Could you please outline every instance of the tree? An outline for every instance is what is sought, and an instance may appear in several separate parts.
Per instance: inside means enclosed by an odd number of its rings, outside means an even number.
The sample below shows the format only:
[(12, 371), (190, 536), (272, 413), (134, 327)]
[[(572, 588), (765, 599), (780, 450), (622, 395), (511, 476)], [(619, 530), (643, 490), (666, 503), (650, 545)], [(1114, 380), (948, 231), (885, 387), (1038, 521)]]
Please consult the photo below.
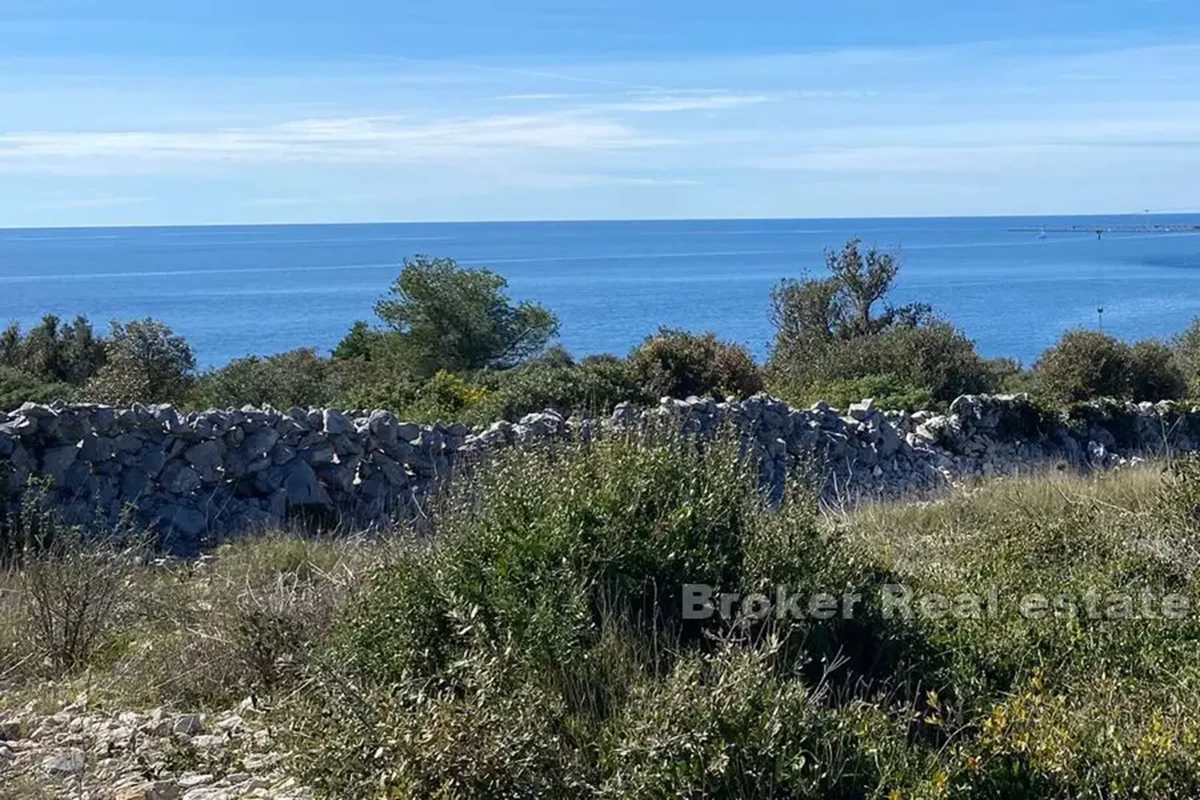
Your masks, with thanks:
[(514, 366), (541, 351), (558, 330), (557, 318), (545, 307), (527, 301), (513, 304), (505, 293), (506, 280), (486, 269), (462, 269), (451, 259), (419, 257), (407, 261), (390, 291), (390, 295), (376, 303), (376, 314), (399, 342), (404, 357), (420, 376), (431, 376), (440, 370), (463, 371)]
[(852, 239), (839, 251), (826, 251), (827, 279), (782, 280), (772, 292), (772, 315), (777, 334), (775, 347), (787, 349), (878, 334), (895, 327), (914, 328), (930, 318), (931, 310), (927, 304), (916, 303), (896, 308), (887, 304), (876, 314), (876, 308), (888, 295), (900, 268), (894, 256), (871, 247), (864, 255), (859, 239)]
[(781, 281), (772, 292), (772, 320), (777, 334), (767, 369), (775, 390), (797, 400), (811, 397), (815, 391), (835, 390), (839, 397), (860, 387), (888, 387), (891, 398), (925, 398), (939, 404), (946, 404), (962, 393), (990, 391), (998, 387), (1000, 372), (977, 354), (973, 343), (951, 325), (934, 317), (930, 306), (921, 302), (896, 307), (886, 301), (900, 269), (894, 256), (871, 248), (864, 253), (856, 238), (839, 250), (826, 252), (826, 277)]
[(366, 321), (360, 320), (354, 323), (349, 331), (332, 352), (332, 358), (336, 361), (353, 359), (357, 358), (365, 360), (369, 360), (375, 356), (382, 333), (372, 329)]
[(195, 359), (189, 343), (161, 322), (149, 318), (125, 323), (113, 321), (107, 343), (108, 361), (86, 385), (83, 393), (88, 400), (117, 404), (136, 402), (181, 402), (188, 393), (194, 379)]
[(44, 382), (82, 385), (103, 366), (107, 359), (106, 343), (95, 335), (91, 324), (85, 317), (79, 316), (69, 324), (63, 324), (56, 315), (46, 315), (39, 324), (24, 334), (16, 323), (9, 325), (0, 335), (0, 365), (24, 372), (31, 377)]

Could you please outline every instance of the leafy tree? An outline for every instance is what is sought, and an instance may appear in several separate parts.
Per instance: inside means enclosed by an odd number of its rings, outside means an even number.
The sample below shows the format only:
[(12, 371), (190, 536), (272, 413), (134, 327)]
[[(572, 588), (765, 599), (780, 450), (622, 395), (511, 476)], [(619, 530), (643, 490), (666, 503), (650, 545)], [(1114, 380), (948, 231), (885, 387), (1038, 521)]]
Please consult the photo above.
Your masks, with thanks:
[(719, 340), (713, 333), (696, 334), (677, 329), (661, 328), (657, 333), (647, 338), (630, 356), (630, 366), (644, 393), (652, 397), (670, 396), (677, 397), (699, 396), (729, 393), (744, 397), (760, 391), (763, 385), (762, 376), (757, 365), (744, 346)]
[(856, 238), (839, 250), (826, 253), (826, 277), (783, 281), (772, 291), (772, 320), (777, 334), (768, 367), (773, 390), (795, 400), (811, 398), (815, 392), (829, 391), (840, 396), (860, 388), (878, 387), (896, 401), (914, 402), (924, 396), (928, 403), (945, 404), (962, 394), (998, 389), (1003, 370), (979, 357), (972, 342), (948, 323), (937, 319), (926, 303), (893, 306), (886, 300), (900, 268), (894, 256), (872, 248), (864, 252)]
[(813, 345), (878, 334), (895, 327), (914, 328), (931, 317), (929, 305), (918, 303), (895, 307), (885, 302), (900, 268), (893, 255), (871, 248), (863, 254), (860, 240), (852, 239), (841, 250), (826, 252), (826, 269), (829, 277), (781, 281), (772, 292), (772, 319), (776, 329), (776, 351), (807, 350)]
[[(403, 269), (386, 297), (376, 304), (376, 314), (400, 344), (402, 353), (418, 375), (429, 376), (440, 370), (460, 372), (489, 368), (507, 368), (519, 364), (542, 350), (559, 329), (556, 317), (543, 306), (529, 302), (512, 303), (505, 292), (507, 285), (505, 279), (485, 269), (462, 269), (451, 259), (419, 257), (405, 261)], [(345, 352), (359, 353), (359, 347), (348, 345)], [(360, 328), (355, 334), (357, 340), (364, 338)]]
[(80, 315), (71, 323), (64, 325), (56, 315), (46, 315), (39, 324), (23, 335), (18, 323), (10, 324), (0, 335), (0, 365), (24, 372), (40, 381), (81, 385), (101, 368), (107, 360), (107, 350), (105, 342), (95, 336), (91, 323)]
[(107, 343), (108, 361), (87, 383), (83, 393), (88, 400), (120, 404), (134, 402), (181, 402), (188, 394), (194, 380), (195, 359), (189, 343), (161, 322), (149, 318), (125, 323), (113, 321)]

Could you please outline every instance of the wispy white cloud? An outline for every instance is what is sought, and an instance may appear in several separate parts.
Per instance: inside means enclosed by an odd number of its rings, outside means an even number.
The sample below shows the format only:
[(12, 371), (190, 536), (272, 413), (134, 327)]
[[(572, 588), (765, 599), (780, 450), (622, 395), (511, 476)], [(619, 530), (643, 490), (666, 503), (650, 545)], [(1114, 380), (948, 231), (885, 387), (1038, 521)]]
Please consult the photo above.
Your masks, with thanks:
[(543, 92), (531, 92), (527, 93), (519, 93), (500, 95), (496, 99), (504, 101), (534, 102), (552, 100), (561, 100), (574, 98), (579, 96), (568, 93)]
[(211, 161), (262, 162), (360, 162), (409, 163), (443, 159), (485, 159), (512, 151), (547, 150), (558, 151), (607, 151), (654, 147), (669, 143), (667, 139), (638, 131), (618, 121), (554, 114), (532, 114), (448, 119), (428, 123), (395, 117), (316, 118), (254, 128), (169, 131), (49, 131), (0, 134), (0, 168), (31, 169), (49, 165), (62, 166), (64, 161), (206, 162)]
[(53, 209), (94, 209), (136, 205), (147, 203), (152, 201), (151, 197), (139, 196), (94, 195), (96, 196), (81, 195), (46, 201), (39, 203), (40, 208)]
[(770, 101), (772, 96), (761, 93), (713, 92), (672, 92), (670, 93), (646, 93), (629, 99), (596, 103), (587, 110), (598, 113), (660, 113), (706, 111), (738, 108), (742, 106), (762, 104)]
[(501, 174), (500, 179), (505, 183), (543, 189), (572, 189), (609, 186), (616, 187), (678, 187), (702, 185), (702, 181), (690, 178), (658, 175), (653, 176), (641, 175), (606, 174), (541, 173), (524, 172)]

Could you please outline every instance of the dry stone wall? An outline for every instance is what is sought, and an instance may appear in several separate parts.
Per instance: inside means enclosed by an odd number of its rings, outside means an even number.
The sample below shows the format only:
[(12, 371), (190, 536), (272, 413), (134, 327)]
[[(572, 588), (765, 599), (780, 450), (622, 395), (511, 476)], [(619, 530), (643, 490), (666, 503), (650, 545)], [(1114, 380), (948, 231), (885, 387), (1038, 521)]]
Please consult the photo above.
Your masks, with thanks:
[(1167, 402), (1152, 404), (1100, 402), (1048, 419), (1023, 396), (961, 396), (947, 414), (882, 412), (867, 400), (842, 412), (823, 403), (801, 410), (761, 394), (740, 402), (664, 399), (657, 408), (642, 409), (624, 403), (606, 420), (567, 418), (551, 410), (474, 432), (461, 424), (416, 425), (384, 411), (345, 413), (331, 409), (240, 409), (181, 414), (169, 406), (27, 405), (0, 416), (0, 486), (6, 485), (10, 509), (31, 477), (49, 480), (52, 499), (70, 521), (116, 520), (127, 508), (158, 532), (165, 547), (180, 552), (192, 551), (220, 536), (285, 524), (299, 517), (361, 529), (421, 513), (428, 497), (468, 465), (499, 448), (558, 438), (615, 435), (652, 424), (674, 426), (688, 435), (710, 436), (727, 425), (736, 429), (761, 465), (763, 481), (776, 494), (799, 463), (823, 475), (828, 496), (845, 501), (932, 493), (973, 476), (1003, 475), (1056, 463), (1078, 468), (1108, 468), (1143, 455), (1195, 449), (1200, 439), (1200, 409)]

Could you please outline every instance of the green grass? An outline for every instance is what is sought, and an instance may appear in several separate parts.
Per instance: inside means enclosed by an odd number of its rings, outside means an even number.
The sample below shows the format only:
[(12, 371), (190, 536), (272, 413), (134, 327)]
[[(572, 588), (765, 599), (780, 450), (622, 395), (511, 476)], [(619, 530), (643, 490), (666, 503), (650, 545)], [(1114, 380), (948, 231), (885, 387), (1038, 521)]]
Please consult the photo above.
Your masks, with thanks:
[[(1200, 794), (1200, 590), (1195, 574), (1200, 527), (1200, 465), (1188, 460), (1088, 478), (1061, 472), (991, 482), (928, 504), (870, 506), (823, 517), (805, 486), (792, 487), (782, 508), (766, 508), (732, 441), (705, 447), (667, 439), (556, 446), (508, 453), (441, 507), (422, 536), (402, 533), (385, 541), (306, 540), (281, 535), (231, 544), (203, 563), (140, 566), (128, 573), (130, 590), (83, 666), (56, 674), (22, 626), (21, 573), (9, 573), (0, 596), (0, 651), (16, 697), (89, 688), (90, 695), (115, 708), (166, 703), (179, 708), (225, 708), (250, 693), (271, 705), (300, 779), (329, 797), (831, 797), (852, 798), (1191, 797)], [(681, 586), (706, 582), (724, 591), (863, 596), (851, 618), (686, 619)], [(1018, 612), (1021, 597), (1144, 592), (1188, 597), (1193, 611), (1182, 618), (1094, 619), (1085, 614), (1028, 616)], [(919, 599), (979, 594), (998, 599), (988, 617), (885, 614), (881, 591), (900, 584)]]

